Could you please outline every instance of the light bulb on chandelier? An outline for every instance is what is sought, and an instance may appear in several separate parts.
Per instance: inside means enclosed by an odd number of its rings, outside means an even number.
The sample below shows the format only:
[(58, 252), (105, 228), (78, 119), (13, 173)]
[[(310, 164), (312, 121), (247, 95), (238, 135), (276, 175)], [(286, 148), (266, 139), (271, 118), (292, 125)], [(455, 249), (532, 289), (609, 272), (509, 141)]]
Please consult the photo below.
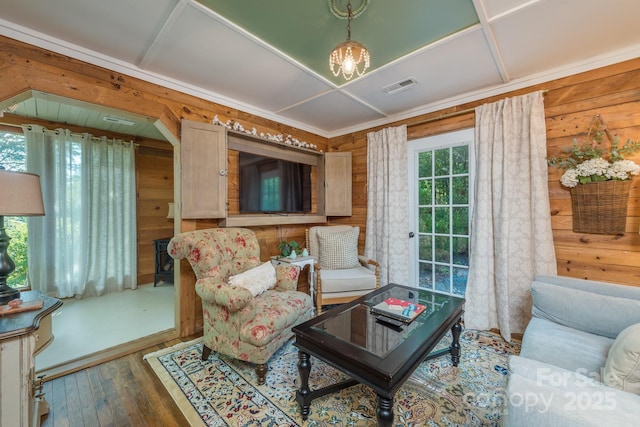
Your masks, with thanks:
[(330, 68), (334, 76), (342, 75), (348, 81), (356, 74), (359, 76), (363, 75), (370, 65), (370, 56), (368, 51), (365, 46), (358, 42), (351, 40), (351, 35), (350, 24), (352, 16), (351, 2), (347, 4), (348, 17), (347, 34), (347, 40), (337, 45), (330, 54), (329, 62)]

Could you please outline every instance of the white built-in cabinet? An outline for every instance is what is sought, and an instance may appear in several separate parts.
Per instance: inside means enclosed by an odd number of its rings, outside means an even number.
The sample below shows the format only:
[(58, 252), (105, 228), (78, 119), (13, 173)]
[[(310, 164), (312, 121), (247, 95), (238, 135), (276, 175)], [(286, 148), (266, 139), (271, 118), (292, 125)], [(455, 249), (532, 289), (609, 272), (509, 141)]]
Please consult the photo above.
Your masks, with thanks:
[[(220, 226), (251, 226), (285, 224), (326, 223), (326, 216), (350, 216), (352, 212), (352, 165), (350, 152), (339, 152), (325, 153), (275, 142), (246, 133), (229, 130), (223, 126), (191, 121), (183, 119), (180, 148), (180, 169), (181, 217), (187, 219), (221, 219)], [(301, 159), (317, 168), (317, 212), (313, 214), (289, 215), (245, 214), (229, 215), (227, 208), (228, 181), (227, 176), (228, 149), (269, 155), (288, 160), (301, 161)]]
[(351, 152), (329, 152), (324, 154), (325, 166), (325, 214), (328, 216), (352, 216), (352, 157)]
[(185, 219), (212, 218), (226, 218), (227, 184), (227, 152), (225, 127), (215, 126), (205, 123), (183, 120), (181, 133), (180, 156), (181, 217)]

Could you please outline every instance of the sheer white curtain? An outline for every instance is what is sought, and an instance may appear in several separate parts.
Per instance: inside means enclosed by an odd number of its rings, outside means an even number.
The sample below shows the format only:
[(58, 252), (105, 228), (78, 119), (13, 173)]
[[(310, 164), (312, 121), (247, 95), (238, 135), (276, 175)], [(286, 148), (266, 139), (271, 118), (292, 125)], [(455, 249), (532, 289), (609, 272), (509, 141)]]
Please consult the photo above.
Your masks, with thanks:
[(476, 162), (475, 189), (470, 248), (470, 268), (466, 294), (465, 327), (473, 329), (499, 328), (503, 337), (509, 342), (513, 333), (522, 333), (531, 316), (530, 284), (536, 274), (556, 274), (556, 264), (550, 216), (546, 154), (546, 134), (542, 91), (476, 107), (476, 133), (475, 144)]
[(77, 136), (64, 129), (49, 131), (39, 126), (31, 125), (23, 128), (27, 143), (27, 170), (40, 175), (46, 216), (29, 218), (29, 274), (32, 287), (59, 298), (98, 295), (137, 286), (135, 170), (134, 145), (120, 141), (93, 138), (88, 134)]
[(406, 125), (398, 127), (388, 128), (367, 134), (368, 141), (367, 154), (367, 216), (366, 223), (365, 256), (375, 260), (380, 264), (380, 286), (390, 283), (409, 284), (409, 247), (408, 234), (409, 230), (408, 211), (408, 186)]

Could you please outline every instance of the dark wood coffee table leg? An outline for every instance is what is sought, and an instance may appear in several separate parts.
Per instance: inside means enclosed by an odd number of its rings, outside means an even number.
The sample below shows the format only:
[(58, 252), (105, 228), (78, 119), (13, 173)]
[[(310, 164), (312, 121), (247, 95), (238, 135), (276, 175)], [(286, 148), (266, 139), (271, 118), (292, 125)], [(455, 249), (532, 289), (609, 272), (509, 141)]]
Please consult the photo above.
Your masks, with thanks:
[(393, 408), (393, 397), (390, 398), (384, 397), (379, 394), (377, 396), (377, 406), (376, 410), (377, 420), (377, 426), (382, 427), (391, 427), (393, 424), (394, 415)]
[(450, 350), (453, 364), (453, 366), (458, 366), (460, 358), (461, 352), (461, 348), (459, 343), (459, 339), (462, 329), (461, 323), (459, 318), (455, 325), (451, 328), (452, 336), (452, 342)]
[(301, 413), (303, 420), (307, 420), (310, 410), (310, 406), (313, 399), (308, 383), (311, 367), (310, 358), (309, 354), (299, 351), (299, 356), (298, 369), (301, 382), (300, 389), (296, 393), (296, 400), (301, 408)]

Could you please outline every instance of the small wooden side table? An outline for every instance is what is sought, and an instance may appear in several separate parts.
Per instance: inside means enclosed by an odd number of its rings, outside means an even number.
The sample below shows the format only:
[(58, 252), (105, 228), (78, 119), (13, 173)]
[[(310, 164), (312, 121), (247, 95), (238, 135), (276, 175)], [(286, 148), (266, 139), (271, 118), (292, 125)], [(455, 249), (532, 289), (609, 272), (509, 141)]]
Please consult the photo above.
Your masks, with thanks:
[(48, 405), (38, 389), (40, 385), (35, 383), (34, 379), (35, 367), (35, 355), (46, 347), (53, 340), (51, 314), (62, 305), (62, 301), (55, 298), (49, 297), (38, 291), (28, 291), (20, 293), (20, 297), (24, 302), (43, 300), (43, 305), (40, 309), (5, 315), (0, 317), (0, 370), (2, 374), (2, 379), (0, 383), (0, 425), (21, 427), (40, 426), (40, 417), (48, 412)]

